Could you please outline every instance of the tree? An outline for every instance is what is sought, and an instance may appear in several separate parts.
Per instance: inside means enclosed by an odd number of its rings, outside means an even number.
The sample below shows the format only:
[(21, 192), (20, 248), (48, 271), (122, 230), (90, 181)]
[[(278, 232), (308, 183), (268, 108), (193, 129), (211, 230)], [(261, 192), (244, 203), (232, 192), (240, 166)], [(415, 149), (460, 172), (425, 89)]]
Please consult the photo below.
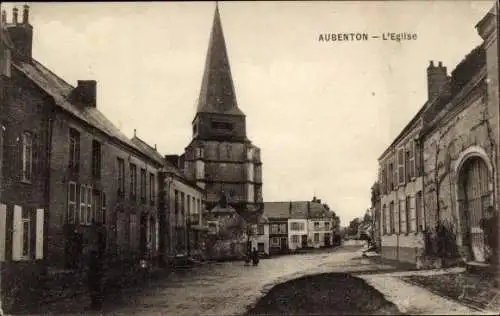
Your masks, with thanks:
[(355, 218), (351, 220), (348, 227), (347, 228), (347, 235), (352, 236), (354, 236), (358, 234), (358, 230), (361, 223), (361, 219), (359, 218)]

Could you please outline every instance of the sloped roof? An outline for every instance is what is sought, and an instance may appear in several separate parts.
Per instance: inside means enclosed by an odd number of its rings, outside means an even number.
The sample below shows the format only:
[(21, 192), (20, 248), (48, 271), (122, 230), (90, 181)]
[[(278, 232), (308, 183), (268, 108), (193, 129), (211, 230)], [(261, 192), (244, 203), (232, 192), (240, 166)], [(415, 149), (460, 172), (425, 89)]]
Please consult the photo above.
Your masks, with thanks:
[[(316, 218), (333, 217), (333, 213), (325, 208), (322, 204), (317, 202), (299, 201), (291, 201), (286, 202), (264, 202), (264, 214), (269, 218), (280, 218), (285, 219), (290, 218), (299, 219)], [(309, 213), (308, 210), (308, 203), (309, 205)]]
[(212, 28), (206, 57), (205, 66), (198, 102), (197, 113), (214, 113), (245, 116), (244, 114), (238, 107), (228, 57), (225, 41), (221, 24), (218, 6), (216, 6)]
[(154, 160), (159, 164), (163, 165), (167, 162), (166, 161), (162, 155), (154, 148), (152, 147), (144, 141), (136, 136), (134, 136), (131, 140), (132, 143), (136, 146), (144, 153)]
[(139, 148), (108, 119), (97, 108), (88, 106), (80, 106), (73, 104), (69, 101), (71, 92), (73, 91), (74, 87), (66, 82), (36, 60), (32, 59), (30, 63), (18, 61), (13, 63), (13, 67), (25, 75), (35, 84), (53, 98), (57, 106), (81, 120), (98, 129), (110, 137), (139, 152), (146, 154)]

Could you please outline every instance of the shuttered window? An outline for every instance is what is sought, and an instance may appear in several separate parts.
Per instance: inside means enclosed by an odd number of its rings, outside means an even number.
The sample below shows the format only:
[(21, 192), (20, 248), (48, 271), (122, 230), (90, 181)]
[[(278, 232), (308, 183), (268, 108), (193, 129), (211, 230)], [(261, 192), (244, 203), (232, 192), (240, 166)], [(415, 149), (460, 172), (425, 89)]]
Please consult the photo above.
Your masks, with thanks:
[(7, 222), (6, 224), (7, 218), (7, 208), (5, 204), (0, 204), (0, 261), (4, 261), (5, 259), (6, 239), (7, 234), (6, 236)]
[(30, 256), (31, 249), (30, 245), (31, 239), (31, 222), (30, 213), (28, 208), (22, 208), (21, 206), (15, 205), (13, 215), (13, 224), (12, 247), (12, 259), (16, 261), (23, 260), (28, 260)]
[(30, 132), (23, 133), (22, 144), (22, 181), (29, 182), (33, 181), (32, 180), (33, 158), (33, 138)]
[(44, 255), (43, 251), (44, 229), (44, 209), (37, 209), (36, 212), (36, 239), (35, 258), (38, 259), (43, 259), (43, 255)]
[(86, 185), (83, 185), (83, 183), (80, 187), (80, 204), (79, 219), (79, 223), (81, 224), (85, 224), (86, 220), (86, 206), (87, 196), (86, 198), (87, 192)]
[[(77, 188), (76, 183), (72, 182), (69, 182), (68, 187), (68, 200), (67, 219), (67, 223), (72, 224), (73, 224), (78, 221), (77, 208)], [(75, 220), (76, 217), (76, 222)]]
[(397, 164), (398, 164), (397, 172), (398, 174), (398, 184), (404, 184), (405, 182), (405, 155), (403, 147), (398, 150)]

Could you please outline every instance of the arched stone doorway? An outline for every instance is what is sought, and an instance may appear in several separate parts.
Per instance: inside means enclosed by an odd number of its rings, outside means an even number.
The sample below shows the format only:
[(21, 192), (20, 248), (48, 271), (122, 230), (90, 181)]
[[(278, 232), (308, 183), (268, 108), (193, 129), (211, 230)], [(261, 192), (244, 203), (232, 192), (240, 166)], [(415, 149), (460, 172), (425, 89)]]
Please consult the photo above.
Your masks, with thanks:
[(480, 222), (484, 215), (487, 208), (492, 202), (491, 172), (488, 165), (483, 158), (478, 155), (471, 155), (464, 159), (458, 171), (458, 208), (460, 220), (460, 226), (462, 245), (466, 251), (468, 260), (483, 262), (485, 261), (485, 248), (484, 233), (480, 226)]

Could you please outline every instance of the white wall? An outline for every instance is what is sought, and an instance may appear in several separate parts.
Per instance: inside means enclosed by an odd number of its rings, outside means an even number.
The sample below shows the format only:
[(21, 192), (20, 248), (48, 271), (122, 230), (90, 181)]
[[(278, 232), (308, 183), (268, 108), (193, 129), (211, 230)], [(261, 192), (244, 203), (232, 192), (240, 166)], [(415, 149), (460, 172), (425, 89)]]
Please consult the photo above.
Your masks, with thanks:
[(269, 224), (264, 224), (264, 234), (262, 235), (254, 235), (251, 242), (252, 242), (252, 248), (254, 248), (258, 249), (258, 245), (259, 243), (263, 243), (264, 245), (264, 251), (268, 256), (269, 254)]
[[(290, 250), (294, 250), (300, 248), (302, 248), (302, 235), (307, 235), (308, 227), (307, 220), (305, 219), (288, 219), (288, 238), (289, 248)], [(298, 225), (303, 225), (303, 229), (299, 230), (292, 230), (292, 223), (301, 223)], [(294, 240), (293, 236), (298, 236), (296, 240)]]

